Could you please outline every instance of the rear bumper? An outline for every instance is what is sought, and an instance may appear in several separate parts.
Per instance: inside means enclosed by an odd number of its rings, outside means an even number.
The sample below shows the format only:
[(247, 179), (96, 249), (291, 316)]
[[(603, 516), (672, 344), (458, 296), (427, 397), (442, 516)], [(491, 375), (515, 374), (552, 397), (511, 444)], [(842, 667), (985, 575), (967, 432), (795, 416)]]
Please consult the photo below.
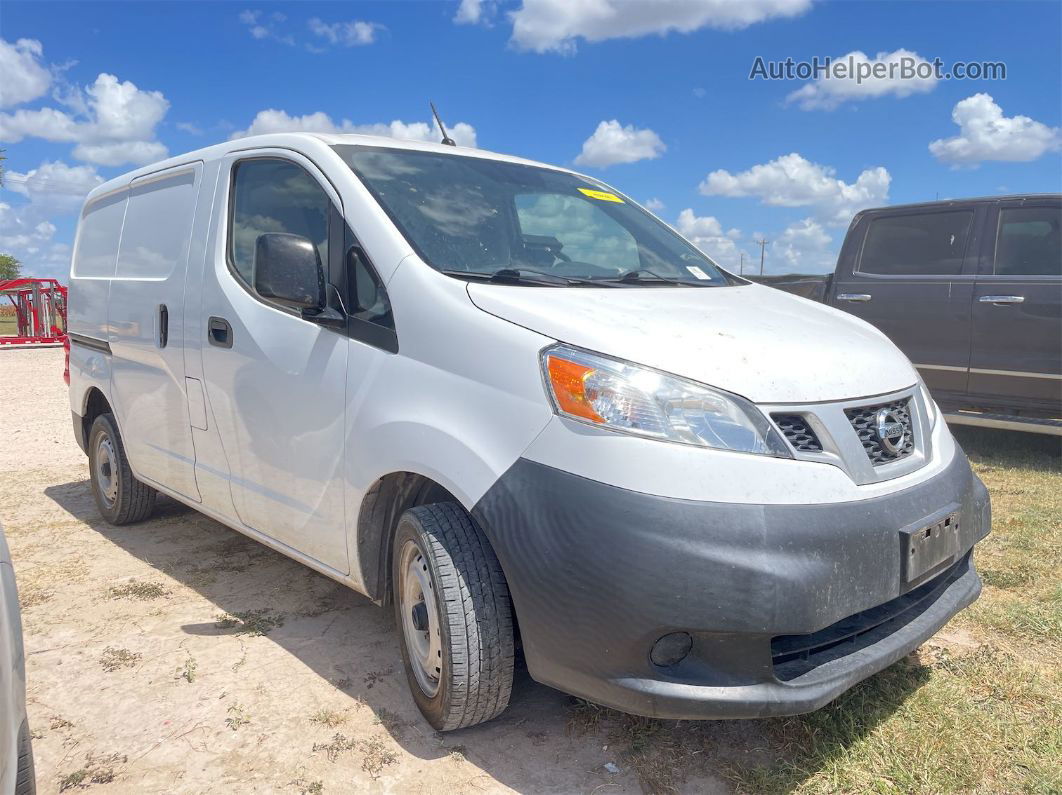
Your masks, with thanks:
[[(760, 505), (701, 502), (655, 497), (609, 486), (525, 460), (517, 461), (472, 511), (495, 548), (509, 582), (529, 670), (535, 679), (575, 695), (631, 713), (675, 719), (757, 717), (810, 712), (910, 652), (977, 597), (981, 587), (969, 551), (990, 529), (990, 508), (986, 491), (959, 451), (950, 465), (933, 479), (885, 497), (830, 505)], [(903, 581), (900, 530), (939, 515), (943, 511), (959, 513), (959, 552), (914, 582)], [(666, 667), (653, 664), (649, 652), (658, 638), (673, 632), (689, 633), (693, 646), (683, 661)]]

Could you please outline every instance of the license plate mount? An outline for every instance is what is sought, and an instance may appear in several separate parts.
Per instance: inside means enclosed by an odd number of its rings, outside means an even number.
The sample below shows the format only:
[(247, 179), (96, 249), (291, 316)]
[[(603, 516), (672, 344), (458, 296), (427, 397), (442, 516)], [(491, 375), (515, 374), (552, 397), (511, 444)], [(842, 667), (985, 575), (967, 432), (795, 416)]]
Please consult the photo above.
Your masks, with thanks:
[(906, 584), (917, 580), (946, 562), (953, 560), (959, 551), (960, 514), (956, 506), (948, 508), (914, 525), (901, 529), (901, 562), (902, 574)]

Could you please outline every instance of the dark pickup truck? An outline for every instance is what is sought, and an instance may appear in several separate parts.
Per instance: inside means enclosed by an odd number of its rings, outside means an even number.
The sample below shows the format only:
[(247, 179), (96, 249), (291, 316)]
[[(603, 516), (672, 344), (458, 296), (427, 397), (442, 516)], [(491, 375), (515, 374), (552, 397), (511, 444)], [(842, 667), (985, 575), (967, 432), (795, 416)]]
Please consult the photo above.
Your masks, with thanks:
[(877, 326), (912, 360), (950, 423), (979, 425), (1062, 435), (1062, 195), (1050, 194), (945, 201), (865, 210), (857, 214), (849, 227), (834, 274), (827, 276), (752, 277), (757, 281), (842, 309)]

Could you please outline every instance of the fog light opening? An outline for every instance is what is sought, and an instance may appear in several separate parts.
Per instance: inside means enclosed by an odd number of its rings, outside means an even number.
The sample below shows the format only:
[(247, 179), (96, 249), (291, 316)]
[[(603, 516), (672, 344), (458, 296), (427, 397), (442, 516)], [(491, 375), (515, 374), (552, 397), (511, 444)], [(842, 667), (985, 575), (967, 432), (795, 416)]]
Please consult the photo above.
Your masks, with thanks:
[(666, 667), (674, 665), (682, 661), (689, 653), (692, 647), (692, 638), (687, 632), (674, 632), (663, 636), (656, 641), (650, 653), (651, 660), (656, 666)]

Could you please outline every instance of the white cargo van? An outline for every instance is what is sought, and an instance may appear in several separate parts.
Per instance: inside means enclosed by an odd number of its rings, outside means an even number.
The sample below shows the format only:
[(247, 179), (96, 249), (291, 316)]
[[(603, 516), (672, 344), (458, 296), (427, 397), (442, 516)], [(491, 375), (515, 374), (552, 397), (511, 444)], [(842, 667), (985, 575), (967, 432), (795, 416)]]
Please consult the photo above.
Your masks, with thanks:
[(412, 696), (433, 727), (450, 730), (491, 719), (509, 702), (517, 642), (536, 681), (631, 713), (672, 718), (754, 717), (811, 711), (912, 650), (980, 593), (970, 551), (990, 527), (989, 499), (910, 364), (880, 332), (847, 314), (730, 275), (628, 197), (596, 180), (555, 167), (476, 150), (348, 135), (280, 134), (236, 140), (150, 166), (99, 186), (87, 199), (79, 222), (70, 285), (70, 394), (75, 436), (88, 455), (93, 490), (103, 516), (117, 525), (147, 518), (160, 491), (394, 609)]

